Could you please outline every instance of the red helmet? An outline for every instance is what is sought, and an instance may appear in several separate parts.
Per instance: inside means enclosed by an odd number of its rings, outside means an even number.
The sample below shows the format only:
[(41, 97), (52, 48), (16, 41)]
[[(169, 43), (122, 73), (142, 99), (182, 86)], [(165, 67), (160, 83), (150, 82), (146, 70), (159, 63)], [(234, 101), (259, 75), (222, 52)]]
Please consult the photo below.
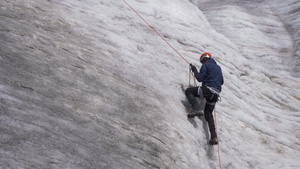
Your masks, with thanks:
[(211, 58), (211, 57), (210, 53), (205, 52), (205, 53), (202, 54), (200, 58), (200, 62), (203, 64), (204, 63)]

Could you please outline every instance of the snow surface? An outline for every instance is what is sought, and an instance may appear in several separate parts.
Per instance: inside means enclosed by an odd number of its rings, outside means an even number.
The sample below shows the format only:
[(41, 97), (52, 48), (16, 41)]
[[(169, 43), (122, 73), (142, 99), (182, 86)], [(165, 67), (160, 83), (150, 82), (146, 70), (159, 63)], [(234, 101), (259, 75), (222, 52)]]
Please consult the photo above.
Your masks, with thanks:
[[(218, 147), (208, 145), (209, 134), (207, 125), (204, 119), (187, 120), (186, 113), (190, 108), (183, 91), (189, 84), (188, 64), (137, 16), (123, 1), (91, 0), (50, 0), (46, 1), (30, 0), (2, 0), (0, 4), (0, 101), (0, 168), (135, 168), (162, 168), (183, 169), (195, 168), (212, 169), (219, 168)], [(247, 168), (278, 169), (293, 169), (300, 168), (300, 82), (299, 78), (300, 66), (300, 2), (296, 0), (260, 0), (250, 1), (230, 0), (226, 1), (218, 0), (151, 0), (126, 0), (130, 5), (152, 26), (183, 56), (190, 62), (200, 67), (199, 56), (204, 52), (210, 52), (222, 68), (225, 82), (221, 96), (222, 100), (216, 107), (218, 133), (220, 144), (220, 153), (222, 168), (234, 169)]]

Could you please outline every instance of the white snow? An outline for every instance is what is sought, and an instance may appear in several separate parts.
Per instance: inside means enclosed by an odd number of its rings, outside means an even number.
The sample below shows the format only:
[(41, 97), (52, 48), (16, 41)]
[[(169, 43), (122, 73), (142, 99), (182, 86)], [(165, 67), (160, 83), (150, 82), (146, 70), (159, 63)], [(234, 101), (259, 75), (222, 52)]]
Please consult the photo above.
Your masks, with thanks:
[[(190, 62), (200, 67), (199, 56), (204, 52), (209, 52), (222, 68), (225, 82), (221, 95), (222, 101), (217, 104), (215, 108), (222, 167), (230, 169), (253, 168), (272, 169), (276, 168), (289, 169), (300, 168), (300, 115), (299, 44), (300, 2), (296, 0), (274, 1), (243, 1), (165, 0), (125, 0), (183, 56)], [(134, 168), (142, 167), (147, 168), (219, 168), (218, 146), (211, 146), (207, 144), (209, 138), (208, 127), (204, 119), (187, 120), (186, 113), (189, 108), (183, 91), (188, 85), (189, 65), (171, 48), (122, 1), (90, 0), (51, 0), (58, 7), (52, 10), (54, 16), (59, 16), (61, 21), (71, 26), (78, 35), (90, 40), (91, 46), (80, 46), (53, 40), (55, 48), (71, 48), (77, 60), (87, 60), (79, 62), (84, 69), (83, 73), (97, 78), (93, 84), (67, 77), (73, 72), (66, 69), (58, 70), (65, 73), (56, 76), (76, 85), (76, 90), (61, 93), (62, 95), (73, 96), (78, 92), (90, 106), (75, 106), (78, 114), (87, 112), (85, 118), (91, 118), (94, 124), (104, 121), (111, 123), (110, 129), (101, 130), (97, 125), (87, 128), (83, 132), (97, 131), (103, 134), (102, 140), (119, 140), (120, 156), (115, 154), (107, 157), (104, 168), (128, 168), (129, 164)], [(0, 84), (1, 98), (21, 102), (15, 95), (4, 91), (7, 86)], [(74, 109), (75, 103), (59, 99), (66, 108)], [(63, 119), (57, 123), (76, 129), (71, 125)], [(78, 151), (87, 156), (88, 151), (81, 147)], [(80, 168), (73, 162), (68, 167)], [(99, 84), (103, 84), (103, 88), (94, 88)], [(63, 158), (62, 153), (58, 151), (53, 153), (58, 154)], [(103, 143), (103, 149), (109, 153), (109, 148), (105, 148)], [(106, 131), (114, 133), (111, 137)], [(61, 61), (65, 61), (62, 55)]]

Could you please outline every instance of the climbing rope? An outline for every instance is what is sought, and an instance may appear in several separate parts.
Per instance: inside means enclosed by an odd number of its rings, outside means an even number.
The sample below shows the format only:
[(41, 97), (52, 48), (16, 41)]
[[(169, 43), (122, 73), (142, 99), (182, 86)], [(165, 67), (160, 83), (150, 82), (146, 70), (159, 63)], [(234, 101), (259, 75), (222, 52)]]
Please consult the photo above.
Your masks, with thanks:
[(217, 121), (216, 112), (214, 109), (215, 121), (216, 133), (217, 137), (217, 141), (218, 145), (217, 143), (218, 149), (218, 153), (219, 161), (220, 169), (221, 169), (221, 163), (220, 152), (219, 143), (219, 139), (217, 129)]
[[(159, 33), (140, 15), (137, 11), (126, 2), (126, 0), (123, 0), (126, 5), (142, 19), (156, 34), (176, 52), (186, 63), (190, 64), (174, 47)], [(220, 165), (220, 169), (221, 169), (221, 162), (220, 155), (219, 144), (218, 135), (217, 135), (218, 147), (219, 161)], [(190, 70), (189, 83), (189, 87), (191, 86), (190, 83), (192, 74), (191, 72), (191, 68)], [(216, 111), (215, 114), (215, 118), (216, 132), (217, 134), (217, 129), (216, 116)], [(196, 80), (194, 76), (194, 86), (196, 86)], [(203, 99), (202, 102), (201, 104), (203, 104)]]
[(123, 0), (129, 7), (133, 11), (148, 25), (160, 38), (161, 36), (161, 39), (167, 43), (181, 58), (185, 60), (186, 63), (190, 64), (175, 48), (160, 34), (144, 19), (141, 15), (124, 0)]
[(196, 79), (194, 75), (192, 73), (191, 67), (189, 67), (189, 87), (192, 87), (191, 83), (191, 77), (194, 77), (194, 86), (193, 87), (196, 87)]

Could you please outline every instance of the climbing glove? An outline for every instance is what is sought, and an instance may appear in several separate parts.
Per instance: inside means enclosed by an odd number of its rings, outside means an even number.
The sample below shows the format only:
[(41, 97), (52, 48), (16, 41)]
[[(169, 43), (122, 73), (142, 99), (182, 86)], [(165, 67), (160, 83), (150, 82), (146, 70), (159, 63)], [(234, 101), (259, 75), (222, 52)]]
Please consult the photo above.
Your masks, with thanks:
[(194, 65), (190, 64), (191, 69), (194, 73), (197, 72), (197, 69)]

